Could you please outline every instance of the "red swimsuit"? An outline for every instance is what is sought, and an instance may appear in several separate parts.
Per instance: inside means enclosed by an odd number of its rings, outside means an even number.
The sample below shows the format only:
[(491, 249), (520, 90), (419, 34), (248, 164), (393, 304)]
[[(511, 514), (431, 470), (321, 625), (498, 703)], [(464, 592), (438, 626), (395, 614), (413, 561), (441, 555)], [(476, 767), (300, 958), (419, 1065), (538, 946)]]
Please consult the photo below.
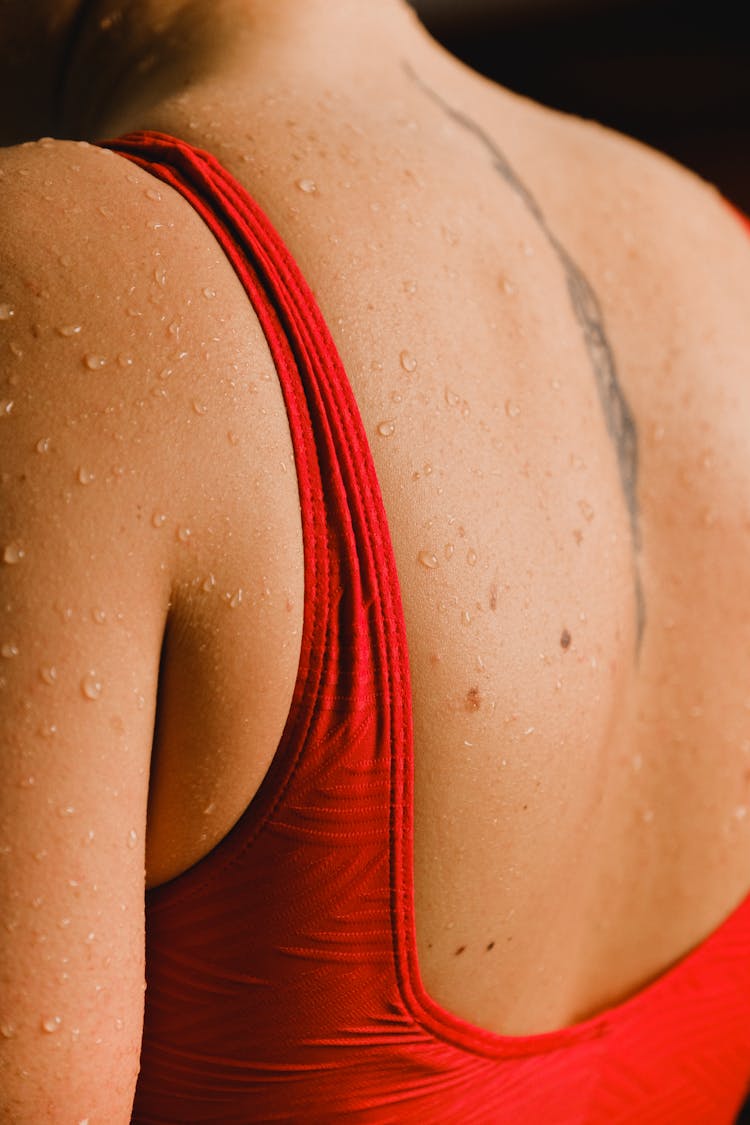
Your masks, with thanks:
[(632, 999), (569, 1029), (534, 1036), (505, 1037), (472, 1027), (432, 1002), (421, 986), (416, 959), (412, 875), (412, 730), (406, 638), (394, 557), (371, 453), (351, 388), (319, 310), (295, 263), (259, 208), (213, 157), (165, 135), (141, 132), (109, 145), (177, 189), (203, 217), (238, 273), (267, 337), (283, 391), (294, 446), (304, 536), (305, 602), (301, 660), (290, 714), (274, 762), (256, 798), (228, 837), (194, 868), (147, 896), (147, 999), (141, 1070), (133, 1118), (136, 1125), (288, 1123), (416, 1123), (432, 1125), (730, 1125), (750, 1079), (750, 897), (696, 950)]

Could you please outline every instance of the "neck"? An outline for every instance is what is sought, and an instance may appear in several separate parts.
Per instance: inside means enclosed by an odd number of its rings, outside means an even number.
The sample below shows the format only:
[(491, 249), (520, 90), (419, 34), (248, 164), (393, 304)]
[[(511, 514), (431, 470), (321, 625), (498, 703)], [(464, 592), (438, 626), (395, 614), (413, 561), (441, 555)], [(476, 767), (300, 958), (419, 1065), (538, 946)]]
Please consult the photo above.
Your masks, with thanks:
[(308, 61), (334, 46), (342, 58), (359, 48), (397, 51), (405, 35), (414, 35), (419, 25), (405, 0), (126, 0), (85, 0), (62, 84), (59, 135), (94, 139), (140, 127), (153, 109), (177, 94), (184, 98), (220, 80), (245, 81), (267, 53), (300, 48)]

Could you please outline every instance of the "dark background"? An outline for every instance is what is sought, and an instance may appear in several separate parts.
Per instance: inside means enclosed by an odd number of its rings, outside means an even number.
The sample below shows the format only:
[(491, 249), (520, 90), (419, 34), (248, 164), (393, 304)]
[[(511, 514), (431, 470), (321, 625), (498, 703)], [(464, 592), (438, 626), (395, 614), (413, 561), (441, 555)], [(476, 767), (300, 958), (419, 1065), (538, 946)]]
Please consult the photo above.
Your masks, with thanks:
[(587, 0), (412, 0), (422, 21), (438, 40), (465, 62), (508, 88), (551, 106), (599, 121), (665, 151), (719, 187), (736, 204), (750, 214), (750, 35), (745, 27), (749, 8), (740, 0)]

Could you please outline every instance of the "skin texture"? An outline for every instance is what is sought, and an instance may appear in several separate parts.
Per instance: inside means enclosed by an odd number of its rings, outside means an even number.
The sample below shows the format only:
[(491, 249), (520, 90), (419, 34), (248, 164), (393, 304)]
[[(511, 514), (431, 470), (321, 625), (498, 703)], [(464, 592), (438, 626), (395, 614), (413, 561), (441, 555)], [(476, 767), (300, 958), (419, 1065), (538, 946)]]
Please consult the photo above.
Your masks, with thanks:
[[(714, 190), (663, 158), (596, 126), (540, 108), (474, 76), (433, 44), (401, 4), (236, 2), (174, 5), (92, 3), (73, 43), (61, 101), (34, 110), (37, 132), (92, 139), (140, 127), (162, 129), (212, 151), (266, 209), (312, 286), (343, 359), (372, 448), (399, 570), (412, 676), (416, 785), (415, 888), (420, 970), (433, 998), (476, 1024), (511, 1035), (568, 1025), (641, 988), (710, 932), (750, 889), (750, 696), (748, 692), (750, 537), (749, 247), (741, 226)], [(123, 160), (71, 140), (0, 151), (0, 392), (3, 453), (0, 590), (2, 806), (1, 998), (2, 1118), (20, 1122), (128, 1122), (141, 1038), (144, 880), (158, 885), (200, 860), (242, 815), (274, 755), (295, 683), (303, 608), (302, 539), (290, 438), (279, 388), (262, 334), (233, 272), (189, 206)], [(61, 58), (63, 30), (48, 57)]]

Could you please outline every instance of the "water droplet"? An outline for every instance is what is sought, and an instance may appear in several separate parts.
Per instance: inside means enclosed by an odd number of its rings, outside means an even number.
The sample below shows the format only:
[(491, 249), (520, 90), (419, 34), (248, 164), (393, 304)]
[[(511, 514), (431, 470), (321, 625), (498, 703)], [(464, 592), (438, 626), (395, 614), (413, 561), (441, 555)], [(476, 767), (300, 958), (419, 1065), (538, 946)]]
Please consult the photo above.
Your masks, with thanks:
[(60, 817), (65, 818), (75, 815), (76, 811), (75, 806), (60, 806), (57, 811)]
[(57, 670), (55, 666), (51, 665), (42, 665), (39, 670), (39, 675), (41, 679), (45, 684), (52, 685), (57, 681)]
[(133, 362), (133, 358), (131, 356), (124, 354), (120, 354), (117, 358), (118, 365), (124, 368), (127, 367), (132, 366)]
[(22, 358), (24, 354), (23, 349), (15, 341), (11, 341), (8, 345), (11, 352), (16, 358)]
[(192, 534), (192, 530), (188, 527), (184, 526), (179, 526), (177, 530), (177, 537), (179, 541), (183, 543), (187, 543), (190, 539)]
[(383, 420), (377, 424), (377, 432), (382, 436), (391, 436), (395, 431), (395, 420)]
[(207, 404), (198, 402), (197, 400), (192, 400), (192, 408), (195, 413), (199, 415), (206, 415), (208, 408)]
[(5, 546), (3, 553), (3, 561), (7, 564), (13, 565), (19, 563), (25, 556), (25, 551), (21, 545), (17, 542), (13, 542)]
[(167, 518), (166, 514), (159, 512), (153, 512), (151, 519), (151, 523), (154, 528), (159, 528), (163, 526)]
[(13, 1038), (16, 1033), (15, 1026), (9, 1022), (0, 1023), (0, 1036), (6, 1039)]
[(507, 295), (513, 295), (516, 291), (516, 287), (506, 276), (501, 276), (499, 279), (499, 285), (502, 291)]
[(20, 788), (32, 788), (36, 783), (35, 777), (31, 776), (26, 776), (21, 778), (18, 784)]
[(0, 321), (6, 321), (11, 319), (15, 314), (15, 309), (10, 304), (2, 302), (4, 303), (0, 303)]
[(747, 806), (743, 805), (738, 805), (734, 810), (733, 815), (734, 819), (739, 821), (745, 819), (747, 815)]
[(57, 728), (55, 724), (50, 722), (51, 723), (41, 723), (38, 729), (38, 733), (43, 737), (48, 739), (54, 737), (57, 732)]
[(214, 299), (216, 296), (216, 290), (211, 287), (203, 287), (202, 292), (203, 296), (207, 299)]
[(212, 801), (205, 807), (203, 811), (203, 815), (211, 815), (215, 811), (216, 807), (216, 803)]
[(451, 406), (455, 406), (459, 404), (461, 400), (459, 395), (446, 387), (444, 393), (446, 403)]
[(95, 370), (100, 369), (106, 365), (107, 361), (105, 357), (97, 354), (86, 354), (83, 358), (83, 362), (86, 368), (90, 370)]
[(424, 567), (430, 569), (437, 568), (439, 564), (436, 555), (426, 550), (423, 550), (418, 553), (418, 562)]
[(103, 686), (101, 681), (95, 671), (92, 670), (85, 675), (81, 681), (81, 689), (84, 697), (92, 701), (100, 698)]
[(444, 551), (445, 557), (447, 560), (451, 558), (453, 554), (455, 549), (453, 544), (449, 542), (445, 544)]
[(315, 181), (310, 178), (301, 178), (296, 181), (296, 185), (303, 193), (310, 194), (316, 193), (318, 189)]
[(79, 467), (77, 474), (77, 479), (80, 484), (85, 485), (92, 483), (95, 478), (95, 474), (84, 467)]
[(158, 285), (163, 288), (166, 286), (167, 274), (165, 267), (160, 265), (155, 268), (153, 276)]
[(418, 285), (416, 281), (410, 279), (408, 280), (404, 280), (403, 284), (403, 288), (406, 293), (412, 294), (417, 291)]
[(203, 582), (201, 587), (204, 592), (208, 592), (215, 588), (215, 576), (210, 572)]
[(58, 1031), (62, 1024), (62, 1018), (59, 1016), (50, 1016), (42, 1019), (41, 1024), (43, 1030), (48, 1033), (53, 1033)]
[(231, 608), (236, 608), (242, 603), (243, 592), (240, 587), (235, 593), (228, 597), (229, 604)]
[(477, 561), (477, 553), (473, 548), (469, 548), (467, 552), (466, 561), (469, 566), (474, 566)]
[(153, 201), (161, 201), (162, 197), (161, 193), (155, 188), (148, 188), (144, 193), (145, 197)]
[(508, 398), (505, 402), (505, 409), (506, 415), (510, 418), (516, 418), (521, 413), (521, 409), (519, 405)]
[(20, 650), (17, 644), (13, 642), (5, 642), (0, 647), (0, 655), (5, 658), (12, 658), (18, 655)]
[(36, 451), (40, 453), (48, 453), (51, 447), (51, 438), (41, 438), (36, 444)]
[(72, 324), (57, 326), (56, 332), (62, 337), (68, 338), (80, 333), (82, 329), (82, 325)]
[(464, 626), (470, 624), (471, 620), (471, 616), (468, 610), (463, 610), (461, 614), (461, 622)]
[(402, 368), (411, 374), (417, 367), (417, 360), (409, 351), (403, 350), (400, 354), (400, 363)]
[(127, 844), (130, 849), (132, 849), (136, 847), (138, 839), (137, 833), (135, 829), (131, 829), (128, 833), (127, 840)]
[(8, 416), (12, 412), (14, 405), (14, 401), (9, 399), (2, 399), (0, 402), (0, 417)]

